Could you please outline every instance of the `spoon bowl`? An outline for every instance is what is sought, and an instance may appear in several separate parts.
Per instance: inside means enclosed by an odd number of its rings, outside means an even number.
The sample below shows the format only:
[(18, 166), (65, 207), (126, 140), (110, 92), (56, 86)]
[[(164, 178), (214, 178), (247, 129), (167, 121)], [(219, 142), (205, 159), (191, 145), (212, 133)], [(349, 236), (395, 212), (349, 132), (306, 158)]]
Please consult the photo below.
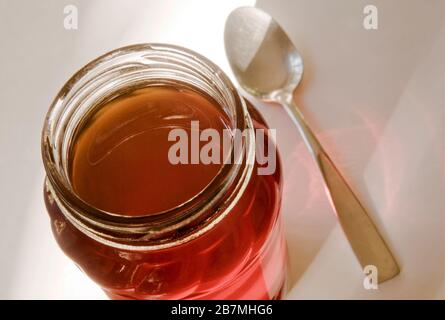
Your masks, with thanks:
[(285, 92), (291, 94), (299, 84), (303, 73), (303, 63), (299, 53), (285, 32), (267, 13), (252, 7), (241, 7), (232, 12), (227, 19), (224, 37), (226, 53), (232, 69), (241, 86), (251, 94), (265, 98), (273, 98), (276, 94)]

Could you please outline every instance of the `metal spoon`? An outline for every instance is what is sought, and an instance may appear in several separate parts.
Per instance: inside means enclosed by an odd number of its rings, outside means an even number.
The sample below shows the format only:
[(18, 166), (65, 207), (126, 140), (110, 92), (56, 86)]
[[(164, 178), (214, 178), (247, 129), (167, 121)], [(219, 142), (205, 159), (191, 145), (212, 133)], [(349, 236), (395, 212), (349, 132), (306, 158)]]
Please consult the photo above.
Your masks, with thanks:
[(254, 7), (242, 7), (233, 11), (227, 19), (225, 27), (225, 46), (227, 57), (234, 73), (241, 86), (248, 92), (260, 98), (282, 104), (297, 126), (309, 150), (319, 167), (327, 187), (327, 192), (337, 216), (354, 252), (363, 268), (369, 265), (377, 267), (378, 281), (382, 282), (391, 279), (399, 273), (399, 268), (389, 249), (365, 210), (355, 195), (322, 147), (320, 143), (306, 122), (300, 111), (293, 101), (293, 92), (300, 82), (303, 72), (303, 63), (300, 55), (286, 34), (273, 18), (266, 13)]

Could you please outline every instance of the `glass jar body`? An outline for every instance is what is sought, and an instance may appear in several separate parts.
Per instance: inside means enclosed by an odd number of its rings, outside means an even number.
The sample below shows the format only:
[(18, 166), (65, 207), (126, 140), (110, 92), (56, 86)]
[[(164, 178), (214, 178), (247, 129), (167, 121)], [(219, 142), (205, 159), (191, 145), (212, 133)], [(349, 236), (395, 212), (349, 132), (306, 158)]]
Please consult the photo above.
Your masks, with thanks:
[[(50, 218), (54, 236), (62, 250), (92, 279), (113, 299), (276, 299), (281, 297), (285, 285), (287, 260), (284, 236), (279, 213), (282, 189), (280, 160), (277, 159), (275, 172), (270, 175), (258, 175), (258, 163), (256, 163), (246, 189), (228, 214), (210, 230), (190, 241), (165, 249), (147, 251), (120, 249), (100, 243), (78, 230), (63, 214), (47, 188), (44, 193), (45, 201)], [(249, 103), (249, 110), (255, 129), (266, 128), (264, 120)]]

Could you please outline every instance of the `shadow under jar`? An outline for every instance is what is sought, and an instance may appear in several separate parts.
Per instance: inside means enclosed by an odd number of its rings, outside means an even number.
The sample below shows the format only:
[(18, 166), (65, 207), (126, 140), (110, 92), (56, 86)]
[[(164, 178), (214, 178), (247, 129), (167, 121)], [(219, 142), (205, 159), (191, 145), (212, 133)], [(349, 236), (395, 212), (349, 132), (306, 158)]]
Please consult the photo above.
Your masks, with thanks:
[[(44, 197), (55, 238), (64, 252), (113, 299), (278, 299), (282, 296), (286, 275), (286, 247), (279, 213), (281, 197), (281, 166), (276, 154), (276, 169), (270, 174), (260, 175), (258, 169), (265, 166), (257, 161), (258, 152), (271, 153), (269, 145), (255, 138), (255, 129), (263, 129), (268, 134), (267, 125), (257, 111), (241, 97), (225, 74), (206, 58), (184, 48), (160, 44), (141, 44), (117, 49), (96, 59), (77, 72), (64, 86), (49, 109), (42, 133), (42, 152), (46, 173)], [(201, 140), (193, 146), (193, 138), (203, 133), (206, 129), (230, 132), (240, 131), (245, 133), (238, 143), (231, 143), (227, 150), (221, 142), (220, 160), (210, 164), (190, 163), (196, 148), (201, 151), (206, 142)], [(172, 162), (168, 154), (177, 140), (168, 139), (172, 129), (184, 129), (189, 139), (188, 164)]]

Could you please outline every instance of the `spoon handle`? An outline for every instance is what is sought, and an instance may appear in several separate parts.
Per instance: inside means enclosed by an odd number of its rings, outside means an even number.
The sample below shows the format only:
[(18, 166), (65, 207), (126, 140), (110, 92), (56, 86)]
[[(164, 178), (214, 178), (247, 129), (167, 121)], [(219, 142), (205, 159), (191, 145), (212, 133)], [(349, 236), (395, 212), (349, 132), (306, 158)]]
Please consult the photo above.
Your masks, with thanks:
[(296, 105), (292, 102), (290, 103), (285, 103), (285, 109), (296, 123), (299, 130), (307, 146), (319, 167), (326, 185), (326, 191), (331, 200), (331, 203), (353, 250), (363, 268), (368, 265), (372, 265), (377, 267), (379, 284), (394, 277), (400, 272), (398, 265), (393, 256), (376, 227), (356, 196), (333, 163), (310, 128)]

